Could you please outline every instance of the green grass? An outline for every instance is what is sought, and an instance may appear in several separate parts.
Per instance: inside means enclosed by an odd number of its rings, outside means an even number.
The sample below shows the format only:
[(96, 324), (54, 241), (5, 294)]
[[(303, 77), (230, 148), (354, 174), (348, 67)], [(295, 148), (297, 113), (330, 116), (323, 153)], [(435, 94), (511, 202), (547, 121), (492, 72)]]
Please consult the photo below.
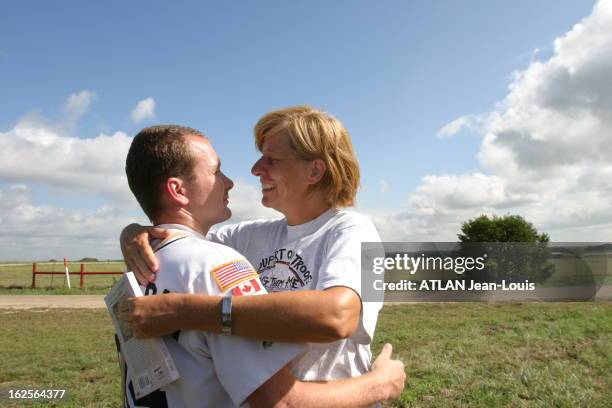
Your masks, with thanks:
[(612, 303), (546, 303), (512, 304), (504, 303), (418, 304), (388, 307), (381, 314), (374, 347), (377, 351), (384, 342), (391, 342), (407, 366), (408, 385), (400, 400), (392, 405), (399, 407), (485, 407), (500, 406), (523, 407), (609, 407), (612, 402)]
[[(518, 304), (504, 303), (414, 304), (385, 307), (381, 314), (373, 348), (376, 353), (385, 341), (394, 344), (394, 354), (406, 361), (408, 384), (400, 400), (390, 405), (396, 407), (606, 407), (612, 404), (612, 302), (594, 303), (532, 303)], [(0, 359), (0, 388), (67, 388), (71, 399), (56, 405), (76, 407), (117, 407), (120, 401), (119, 373), (114, 348), (110, 317), (102, 310), (0, 311)], [(9, 406), (24, 406), (20, 403)]]
[(81, 407), (118, 407), (120, 403), (120, 383), (119, 372), (113, 337), (112, 321), (105, 310), (78, 310), (20, 311), (0, 310), (0, 325), (2, 329), (0, 336), (0, 346), (2, 363), (0, 367), (0, 389), (66, 389), (70, 399), (53, 404), (40, 402), (28, 404), (21, 402), (5, 406), (58, 406)]
[[(0, 263), (0, 295), (15, 294), (106, 294), (108, 290), (120, 276), (116, 275), (85, 275), (83, 289), (80, 289), (80, 275), (71, 275), (71, 289), (67, 288), (64, 275), (36, 275), (36, 289), (31, 289), (32, 279), (32, 263)], [(120, 272), (125, 270), (125, 264), (121, 262), (93, 262), (84, 264), (85, 271), (108, 272)], [(56, 263), (42, 262), (37, 264), (37, 271), (58, 272), (64, 272), (63, 262)], [(69, 273), (76, 273), (80, 271), (80, 263), (69, 263)]]

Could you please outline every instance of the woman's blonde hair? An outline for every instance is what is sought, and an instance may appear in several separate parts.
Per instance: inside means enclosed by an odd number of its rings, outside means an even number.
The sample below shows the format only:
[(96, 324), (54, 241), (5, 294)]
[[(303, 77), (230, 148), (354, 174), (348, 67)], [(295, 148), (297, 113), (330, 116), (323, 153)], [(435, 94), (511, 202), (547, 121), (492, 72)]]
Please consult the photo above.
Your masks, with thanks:
[(349, 134), (341, 122), (326, 112), (307, 106), (295, 106), (274, 111), (265, 115), (259, 120), (254, 129), (255, 141), (258, 150), (262, 151), (264, 139), (267, 135), (276, 134), (284, 134), (288, 138), (290, 146), (299, 159), (310, 161), (317, 159), (323, 160), (326, 165), (326, 170), (322, 180), (310, 188), (322, 190), (328, 206), (339, 207), (353, 206), (360, 180), (360, 173), (359, 166)]

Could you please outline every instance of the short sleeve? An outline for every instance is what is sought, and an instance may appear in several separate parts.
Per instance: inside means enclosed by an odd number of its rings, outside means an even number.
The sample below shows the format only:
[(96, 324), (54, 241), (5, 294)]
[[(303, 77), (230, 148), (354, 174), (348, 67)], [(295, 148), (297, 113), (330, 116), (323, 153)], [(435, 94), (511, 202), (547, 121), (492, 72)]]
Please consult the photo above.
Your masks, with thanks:
[[(319, 278), (316, 289), (323, 290), (337, 286), (343, 286), (354, 290), (359, 296), (361, 301), (362, 292), (361, 287), (361, 242), (380, 242), (380, 237), (371, 223), (365, 223), (361, 225), (354, 225), (335, 232), (329, 241), (324, 260), (319, 271)], [(382, 302), (362, 302), (359, 326), (351, 338), (362, 344), (368, 344), (372, 341), (378, 314), (382, 306)]]
[(345, 286), (353, 289), (361, 296), (361, 242), (368, 242), (368, 229), (361, 226), (352, 226), (336, 232), (331, 236), (327, 245), (324, 259), (319, 270), (319, 277), (316, 288), (318, 290), (323, 290), (335, 286)]

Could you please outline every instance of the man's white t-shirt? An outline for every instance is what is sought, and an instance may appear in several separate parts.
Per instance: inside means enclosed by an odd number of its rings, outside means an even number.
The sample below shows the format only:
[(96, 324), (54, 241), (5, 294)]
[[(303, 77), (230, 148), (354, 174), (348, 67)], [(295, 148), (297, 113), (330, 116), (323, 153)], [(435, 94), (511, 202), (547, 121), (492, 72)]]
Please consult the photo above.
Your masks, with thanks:
[[(168, 407), (230, 407), (242, 405), (247, 397), (301, 352), (305, 347), (295, 344), (263, 342), (234, 336), (227, 336), (206, 332), (182, 331), (163, 338), (175, 362), (180, 375), (179, 379), (156, 392), (152, 398), (165, 399)], [(243, 256), (231, 248), (205, 240), (203, 236), (185, 226), (176, 224), (164, 224), (159, 226), (170, 229), (174, 236), (154, 246), (161, 270), (154, 284), (147, 287), (145, 293), (158, 295), (167, 292), (219, 295), (229, 291), (235, 296), (267, 293), (253, 268)], [(143, 401), (133, 401), (133, 395), (128, 386), (126, 391), (130, 406), (142, 406)], [(145, 406), (154, 406), (158, 401)]]
[[(297, 290), (322, 290), (336, 286), (344, 286), (352, 289), (361, 296), (361, 242), (380, 242), (380, 238), (372, 222), (365, 215), (352, 211), (332, 209), (313, 220), (299, 226), (288, 226), (285, 218), (273, 220), (260, 220), (224, 226), (207, 236), (211, 240), (232, 247), (245, 256), (256, 269), (263, 284), (269, 292)], [(291, 363), (292, 372), (298, 379), (308, 381), (320, 381), (358, 376), (369, 371), (371, 360), (370, 346), (382, 302), (363, 302), (359, 327), (350, 338), (324, 344), (310, 343), (305, 351)]]

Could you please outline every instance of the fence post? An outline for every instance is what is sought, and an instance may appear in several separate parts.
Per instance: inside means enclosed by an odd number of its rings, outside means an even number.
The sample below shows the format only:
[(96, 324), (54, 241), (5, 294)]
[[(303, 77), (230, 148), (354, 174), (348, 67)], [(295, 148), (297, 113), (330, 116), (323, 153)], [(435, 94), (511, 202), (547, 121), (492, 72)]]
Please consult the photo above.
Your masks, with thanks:
[(32, 281), (31, 288), (35, 288), (36, 282), (35, 278), (36, 274), (36, 263), (33, 263), (32, 270)]
[(82, 262), (80, 265), (80, 289), (83, 289), (84, 273), (84, 265)]
[(71, 288), (71, 284), (69, 272), (67, 259), (68, 258), (64, 257), (64, 262), (65, 278), (65, 282), (66, 282), (69, 289)]

